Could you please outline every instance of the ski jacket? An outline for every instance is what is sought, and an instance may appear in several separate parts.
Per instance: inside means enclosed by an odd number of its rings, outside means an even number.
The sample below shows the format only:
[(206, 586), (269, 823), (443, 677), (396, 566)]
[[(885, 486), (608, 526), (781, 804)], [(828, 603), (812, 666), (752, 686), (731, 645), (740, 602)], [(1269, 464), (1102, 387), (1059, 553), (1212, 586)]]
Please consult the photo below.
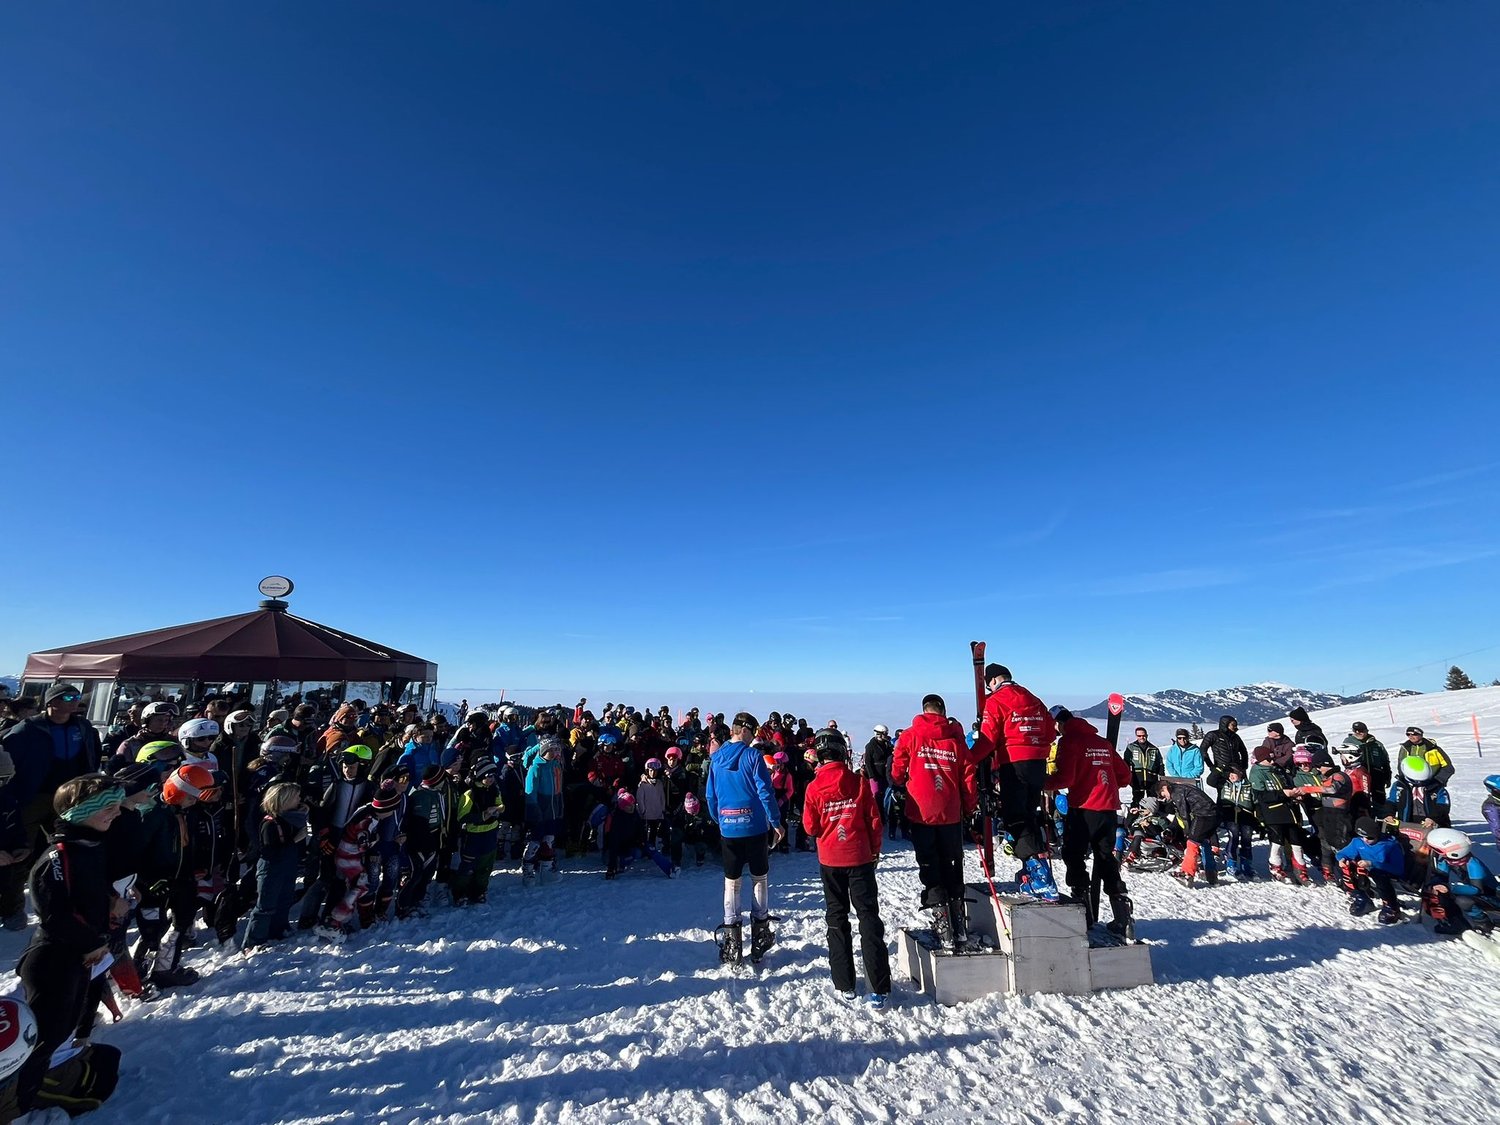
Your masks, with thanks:
[(1232, 766), (1238, 767), (1242, 772), (1248, 769), (1249, 763), (1248, 751), (1240, 735), (1229, 729), (1229, 724), (1234, 720), (1231, 715), (1220, 716), (1217, 729), (1208, 733), (1201, 742), (1201, 754), (1206, 764), (1223, 775)]
[(1436, 744), (1424, 737), (1414, 743), (1404, 742), (1400, 748), (1402, 756), (1420, 756), (1434, 768), (1433, 783), (1444, 787), (1455, 773), (1455, 768), (1449, 756)]
[(355, 811), (369, 799), (371, 787), (369, 782), (359, 779), (351, 780), (341, 777), (334, 780), (325, 791), (317, 809), (313, 823), (318, 830), (328, 829), (335, 833), (341, 832)]
[(61, 946), (81, 956), (109, 943), (109, 904), (113, 895), (107, 868), (103, 834), (82, 825), (60, 821), (48, 848), (31, 870), (28, 881), (33, 903), (38, 915), (38, 925), (29, 946)]
[(889, 774), (894, 744), (889, 739), (877, 735), (869, 740), (865, 748), (863, 763), (864, 769), (868, 777), (879, 782), (882, 786), (889, 784)]
[(704, 802), (710, 816), (719, 826), (721, 835), (728, 838), (743, 838), (763, 834), (781, 825), (779, 809), (768, 771), (759, 751), (748, 744), (732, 741), (723, 744), (710, 758), (705, 787)]
[(1205, 767), (1205, 756), (1202, 750), (1190, 743), (1184, 746), (1174, 744), (1166, 753), (1166, 771), (1168, 776), (1196, 780), (1202, 777)]
[(512, 755), (506, 759), (500, 770), (498, 785), (505, 811), (502, 818), (506, 823), (517, 825), (524, 824), (526, 804), (525, 777), (521, 767), (519, 755)]
[[(526, 822), (534, 824), (563, 819), (563, 791), (562, 740), (550, 734), (530, 752), (525, 783)], [(550, 760), (540, 753), (542, 746), (550, 746), (557, 756)]]
[(969, 767), (992, 752), (981, 738), (972, 751), (967, 745), (962, 727), (957, 721), (931, 712), (918, 714), (896, 742), (891, 763), (892, 785), (905, 786), (907, 794), (906, 815), (911, 822), (927, 825), (958, 824), (975, 801), (968, 784)]
[(648, 822), (663, 820), (666, 813), (666, 797), (664, 781), (660, 779), (652, 781), (643, 779), (638, 785), (635, 793), (637, 804), (636, 810), (641, 819)]
[(496, 850), (496, 841), (502, 810), (501, 798), (495, 787), (476, 784), (468, 788), (460, 798), (458, 808), (458, 820), (462, 843), (462, 851), (465, 857), (479, 857)]
[(307, 833), (307, 825), (299, 819), (297, 824), (283, 816), (263, 815), (259, 830), (259, 857), (271, 864), (288, 852), (296, 852)]
[(789, 803), (793, 800), (795, 788), (795, 781), (789, 770), (772, 767), (770, 771), (770, 780), (772, 788), (778, 802)]
[(867, 780), (849, 769), (843, 762), (831, 761), (819, 766), (806, 792), (803, 811), (803, 826), (807, 833), (816, 838), (819, 863), (829, 867), (860, 867), (872, 862), (880, 855), (883, 830), (879, 810)]
[(1160, 749), (1148, 741), (1134, 741), (1126, 746), (1123, 756), (1130, 769), (1132, 777), (1130, 783), (1133, 791), (1150, 791), (1165, 773), (1165, 762)]
[(1082, 717), (1074, 716), (1063, 724), (1058, 743), (1057, 787), (1068, 789), (1068, 809), (1106, 812), (1119, 810), (1120, 805), (1119, 791), (1132, 783), (1132, 771), (1125, 761), (1091, 723)]
[(1493, 797), (1489, 797), (1481, 804), (1481, 812), (1490, 829), (1492, 841), (1500, 841), (1500, 802)]
[(1287, 778), (1273, 765), (1261, 762), (1255, 765), (1249, 772), (1248, 782), (1255, 797), (1257, 814), (1264, 825), (1287, 825), (1295, 823), (1295, 813), (1289, 799), (1283, 790), (1291, 787)]
[(1296, 744), (1310, 744), (1315, 743), (1327, 746), (1328, 740), (1322, 728), (1311, 720), (1305, 708), (1299, 706), (1291, 709), (1288, 713), (1288, 718), (1296, 724)]
[(1446, 787), (1433, 780), (1415, 784), (1403, 776), (1397, 776), (1387, 795), (1387, 815), (1394, 816), (1403, 821), (1421, 821), (1427, 818), (1438, 819), (1441, 812), (1448, 808), (1451, 800)]
[(362, 871), (378, 843), (379, 827), (380, 822), (372, 806), (366, 805), (357, 810), (342, 831), (334, 855), (334, 867), (343, 878), (352, 878)]
[(1263, 748), (1270, 751), (1274, 764), (1281, 768), (1289, 768), (1293, 763), (1293, 757), (1296, 744), (1284, 735), (1278, 735), (1273, 732), (1268, 734), (1258, 748)]
[(644, 824), (637, 812), (614, 808), (606, 813), (602, 829), (602, 838), (605, 850), (616, 855), (625, 855), (644, 845), (645, 838)]
[(1369, 863), (1372, 869), (1398, 879), (1404, 878), (1406, 872), (1404, 855), (1399, 842), (1394, 836), (1385, 836), (1372, 843), (1356, 836), (1349, 844), (1335, 853), (1335, 858), (1341, 863), (1351, 861)]
[[(1055, 723), (1042, 701), (1027, 689), (1011, 681), (1004, 681), (986, 698), (979, 734), (975, 741), (976, 763), (993, 754), (997, 765), (1013, 762), (1046, 760), (1056, 735)], [(965, 742), (961, 726), (957, 737), (959, 742)]]
[(1182, 783), (1172, 785), (1170, 798), (1171, 806), (1186, 828), (1191, 828), (1195, 819), (1209, 818), (1217, 822), (1217, 806), (1213, 799), (1195, 785)]
[(406, 814), (402, 827), (408, 838), (409, 849), (413, 852), (431, 853), (441, 849), (447, 837), (447, 795), (441, 786), (423, 784), (412, 790), (407, 803)]
[(1425, 886), (1447, 885), (1450, 893), (1462, 899), (1474, 899), (1482, 896), (1491, 900), (1495, 899), (1497, 891), (1496, 877), (1480, 859), (1472, 855), (1460, 861), (1451, 861), (1435, 854)]
[(410, 771), (413, 786), (420, 783), (427, 769), (432, 766), (441, 764), (442, 752), (433, 741), (424, 743), (409, 739), (405, 744), (404, 751), (398, 760), (398, 764), (406, 766)]
[(1227, 780), (1219, 788), (1219, 805), (1221, 821), (1232, 824), (1253, 823), (1255, 819), (1255, 798), (1248, 779), (1243, 777), (1237, 782)]

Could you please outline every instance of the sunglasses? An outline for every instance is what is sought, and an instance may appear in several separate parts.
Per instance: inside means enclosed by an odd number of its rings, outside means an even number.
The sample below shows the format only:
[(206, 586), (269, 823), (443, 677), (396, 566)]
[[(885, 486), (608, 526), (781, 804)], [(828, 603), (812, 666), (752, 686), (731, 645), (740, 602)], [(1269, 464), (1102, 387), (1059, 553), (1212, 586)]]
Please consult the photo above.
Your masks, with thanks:
[(55, 697), (54, 702), (60, 701), (67, 703), (75, 703), (81, 701), (82, 696), (74, 692)]

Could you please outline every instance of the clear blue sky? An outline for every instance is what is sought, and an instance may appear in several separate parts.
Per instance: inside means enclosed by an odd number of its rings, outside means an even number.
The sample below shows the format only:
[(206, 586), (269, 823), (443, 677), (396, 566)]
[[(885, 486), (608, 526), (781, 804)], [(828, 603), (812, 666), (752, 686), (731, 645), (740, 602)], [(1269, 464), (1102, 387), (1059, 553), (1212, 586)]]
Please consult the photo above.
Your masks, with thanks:
[[(292, 575), (295, 610), (437, 660), (447, 684), (916, 691), (964, 672), (967, 640), (982, 635), (1025, 682), (1059, 696), (1279, 679), (1323, 689), (1440, 685), (1439, 670), (1389, 672), (1498, 644), (1500, 339), (1500, 6), (1483, 4), (928, 4), (6, 4), (0, 12), (0, 351), (10, 525), (0, 588), (0, 669), (17, 671), (28, 650), (250, 609), (263, 574)], [(1497, 647), (1463, 662), (1484, 681), (1500, 673)]]

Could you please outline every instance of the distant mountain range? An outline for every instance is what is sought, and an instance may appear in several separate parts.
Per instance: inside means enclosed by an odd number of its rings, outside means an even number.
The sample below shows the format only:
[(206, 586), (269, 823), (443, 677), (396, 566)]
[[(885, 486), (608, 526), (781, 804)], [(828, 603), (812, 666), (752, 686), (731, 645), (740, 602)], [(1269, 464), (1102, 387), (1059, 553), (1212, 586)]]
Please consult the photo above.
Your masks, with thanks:
[[(1245, 726), (1286, 718), (1289, 708), (1301, 705), (1311, 712), (1346, 705), (1421, 694), (1412, 690), (1395, 688), (1377, 689), (1346, 697), (1337, 694), (1305, 690), (1281, 683), (1267, 682), (1199, 693), (1171, 689), (1148, 695), (1126, 695), (1124, 722), (1198, 722), (1206, 726), (1215, 726), (1221, 715), (1232, 714)], [(1107, 702), (1102, 702), (1077, 714), (1090, 719), (1104, 719), (1108, 717)]]

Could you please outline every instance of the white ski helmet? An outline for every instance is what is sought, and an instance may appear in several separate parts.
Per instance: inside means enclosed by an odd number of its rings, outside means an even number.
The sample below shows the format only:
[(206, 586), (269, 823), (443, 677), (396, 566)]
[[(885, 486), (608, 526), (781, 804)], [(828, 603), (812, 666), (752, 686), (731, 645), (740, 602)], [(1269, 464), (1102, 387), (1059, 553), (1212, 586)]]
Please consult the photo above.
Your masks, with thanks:
[(219, 724), (214, 720), (203, 718), (186, 721), (178, 730), (179, 741), (185, 746), (193, 739), (218, 736), (220, 732)]
[(39, 1033), (34, 1014), (27, 1004), (15, 997), (0, 998), (0, 1083), (9, 1080), (21, 1067), (38, 1043)]
[(1435, 772), (1433, 766), (1424, 757), (1417, 755), (1410, 755), (1401, 760), (1399, 768), (1402, 777), (1412, 782), (1424, 782), (1430, 780)]
[(1468, 858), (1471, 852), (1472, 844), (1470, 837), (1461, 831), (1449, 828), (1438, 828), (1429, 832), (1425, 841), (1428, 848), (1432, 851), (1451, 861), (1460, 861)]
[(158, 701), (148, 704), (142, 711), (142, 719), (148, 719), (159, 715), (176, 719), (179, 713), (177, 706), (169, 702)]

